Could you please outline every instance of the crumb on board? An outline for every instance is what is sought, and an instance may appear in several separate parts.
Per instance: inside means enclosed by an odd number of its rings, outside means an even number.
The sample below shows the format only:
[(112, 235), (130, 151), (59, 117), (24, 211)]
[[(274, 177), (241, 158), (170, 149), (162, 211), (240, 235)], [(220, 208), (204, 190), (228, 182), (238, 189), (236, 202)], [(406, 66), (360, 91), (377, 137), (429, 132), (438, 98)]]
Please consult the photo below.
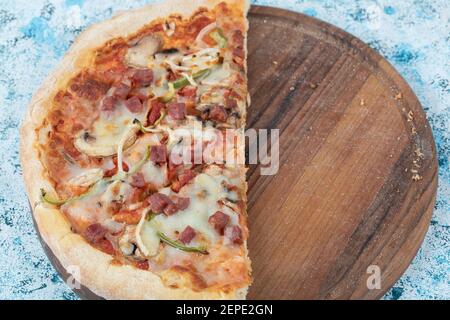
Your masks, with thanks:
[(408, 122), (412, 122), (413, 120), (413, 115), (414, 117), (413, 111), (410, 110), (407, 114), (407, 120)]
[(418, 173), (414, 173), (416, 174), (413, 174), (412, 179), (414, 181), (420, 181), (422, 179), (422, 175), (421, 177)]
[(295, 89), (296, 88), (292, 86), (288, 89), (291, 91), (294, 91)]
[(360, 106), (365, 106), (366, 104), (365, 103), (365, 99), (361, 98), (360, 102)]
[(278, 65), (278, 62), (274, 60), (273, 63), (274, 65)]
[(417, 148), (414, 152), (416, 156), (420, 158), (420, 159), (424, 159), (425, 156), (422, 152), (420, 148)]
[(402, 94), (403, 93), (399, 92), (394, 96), (395, 100), (399, 100), (403, 98)]
[(310, 82), (309, 83), (309, 87), (313, 89), (317, 88), (318, 85), (316, 83)]

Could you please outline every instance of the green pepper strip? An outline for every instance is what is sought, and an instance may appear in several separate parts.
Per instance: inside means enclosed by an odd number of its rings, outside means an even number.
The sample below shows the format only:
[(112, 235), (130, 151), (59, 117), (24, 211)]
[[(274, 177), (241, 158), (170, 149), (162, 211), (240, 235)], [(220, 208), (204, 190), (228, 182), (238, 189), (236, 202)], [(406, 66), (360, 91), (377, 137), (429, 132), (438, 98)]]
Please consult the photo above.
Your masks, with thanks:
[(62, 205), (70, 200), (71, 199), (64, 200), (60, 200), (52, 198), (43, 188), (40, 189), (41, 193), (41, 199), (45, 202), (52, 205), (58, 206)]
[(221, 29), (216, 29), (210, 33), (210, 37), (218, 44), (220, 48), (226, 48), (228, 43), (228, 42)]
[[(140, 170), (143, 165), (147, 162), (150, 157), (150, 146), (149, 148), (148, 146), (147, 151), (143, 159), (132, 168), (128, 171), (126, 177), (128, 177), (134, 174)], [(114, 178), (115, 176), (111, 177)]]
[(45, 190), (45, 189), (41, 188), (41, 197), (42, 201), (55, 206), (60, 206), (66, 203), (76, 200), (80, 199), (87, 196), (96, 190), (96, 188), (100, 182), (109, 182), (108, 180), (102, 179), (98, 181), (93, 185), (83, 194), (70, 198), (63, 200), (56, 199), (51, 197)]
[(89, 195), (92, 191), (93, 192), (100, 183), (109, 183), (126, 178), (136, 173), (145, 163), (150, 157), (150, 147), (149, 147), (144, 158), (132, 168), (127, 172), (125, 176), (119, 175), (119, 173), (110, 178), (102, 179), (98, 181), (88, 189), (85, 193), (68, 199), (62, 200), (57, 199), (53, 198), (42, 188), (40, 189), (41, 193), (41, 199), (45, 202), (52, 205), (56, 206), (60, 206), (68, 202), (76, 200)]
[[(185, 77), (183, 77), (173, 82), (173, 85), (174, 89), (180, 89), (188, 85), (189, 85), (189, 80)], [(208, 76), (211, 71), (211, 69), (207, 68), (209, 69), (204, 69), (197, 72), (192, 75), (192, 77), (196, 80)], [(170, 84), (169, 82), (169, 86), (170, 88)]]
[(174, 83), (170, 82), (168, 83), (169, 89), (169, 91), (161, 98), (162, 102), (166, 103), (171, 101), (175, 95), (175, 90)]
[(206, 247), (190, 247), (186, 246), (179, 242), (171, 239), (162, 233), (158, 231), (157, 230), (157, 234), (161, 241), (173, 247), (186, 252), (194, 252), (202, 254), (208, 254)]
[(146, 127), (143, 126), (142, 122), (137, 119), (135, 119), (133, 120), (133, 124), (138, 125), (139, 129), (142, 133), (153, 133), (155, 128), (162, 120), (165, 116), (165, 112), (163, 110), (159, 119), (157, 119), (153, 125)]

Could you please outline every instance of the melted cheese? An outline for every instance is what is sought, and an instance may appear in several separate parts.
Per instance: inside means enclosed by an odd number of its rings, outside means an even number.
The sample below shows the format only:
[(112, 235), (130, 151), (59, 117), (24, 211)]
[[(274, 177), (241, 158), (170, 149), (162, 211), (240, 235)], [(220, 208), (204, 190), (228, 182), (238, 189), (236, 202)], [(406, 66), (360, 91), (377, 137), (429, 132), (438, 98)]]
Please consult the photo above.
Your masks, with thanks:
[[(235, 198), (236, 194), (225, 189), (222, 183), (224, 181), (228, 183), (230, 182), (225, 176), (221, 175), (215, 176), (201, 173), (189, 184), (180, 190), (178, 196), (191, 198), (189, 207), (170, 216), (162, 215), (155, 216), (152, 221), (152, 226), (172, 238), (176, 239), (176, 232), (181, 232), (188, 226), (194, 228), (197, 232), (202, 234), (209, 244), (215, 244), (221, 237), (208, 222), (209, 217), (218, 211), (221, 211), (230, 216), (230, 224), (238, 224), (238, 214), (228, 207), (219, 204), (218, 201), (228, 198)], [(174, 194), (168, 187), (159, 191), (162, 193), (168, 195)], [(196, 245), (195, 241), (190, 245)]]
[[(138, 114), (130, 112), (123, 103), (120, 103), (111, 114), (103, 113), (101, 115), (94, 123), (91, 130), (88, 133), (88, 139), (85, 139), (85, 130), (79, 133), (75, 141), (75, 145), (79, 151), (91, 156), (108, 156), (116, 154), (118, 149), (118, 145), (121, 140), (128, 131), (134, 119), (144, 121), (148, 108), (143, 108), (144, 110)], [(124, 143), (125, 148), (130, 146), (134, 141), (136, 135), (131, 135)]]

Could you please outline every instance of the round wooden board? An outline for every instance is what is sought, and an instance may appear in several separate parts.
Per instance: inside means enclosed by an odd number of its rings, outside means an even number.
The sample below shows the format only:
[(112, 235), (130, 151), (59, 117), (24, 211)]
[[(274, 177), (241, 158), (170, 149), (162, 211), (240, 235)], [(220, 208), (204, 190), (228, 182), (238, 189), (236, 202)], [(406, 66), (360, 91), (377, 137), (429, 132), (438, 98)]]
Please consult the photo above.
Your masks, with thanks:
[[(284, 10), (266, 7), (253, 7), (250, 14), (249, 53), (249, 81), (252, 104), (248, 112), (248, 127), (279, 129), (280, 169), (274, 176), (261, 176), (259, 167), (251, 167), (248, 173), (249, 191), (249, 248), (252, 261), (254, 282), (249, 293), (249, 299), (372, 299), (381, 297), (403, 273), (415, 255), (428, 228), (434, 205), (437, 186), (437, 166), (435, 144), (423, 109), (409, 86), (387, 61), (361, 41), (336, 27), (304, 15)], [(379, 266), (381, 273), (381, 288), (369, 290), (366, 283), (369, 276), (366, 269), (372, 265)]]
[[(248, 295), (249, 299), (371, 299), (381, 297), (403, 273), (415, 255), (427, 231), (435, 201), (437, 185), (437, 166), (435, 144), (423, 109), (409, 86), (387, 61), (361, 41), (336, 27), (301, 14), (269, 7), (253, 6), (250, 12), (249, 55), (249, 82), (252, 104), (248, 111), (248, 127), (258, 129), (279, 129), (280, 168), (276, 175), (260, 176), (260, 166), (251, 166), (248, 173), (249, 191), (248, 209), (250, 234), (249, 248), (252, 261), (254, 282)], [(367, 268), (372, 265), (379, 266), (381, 273), (381, 288), (369, 290), (366, 284), (368, 276)], [(48, 247), (43, 243), (44, 249), (55, 267), (65, 280), (68, 276)], [(85, 287), (74, 290), (82, 299), (100, 299)]]

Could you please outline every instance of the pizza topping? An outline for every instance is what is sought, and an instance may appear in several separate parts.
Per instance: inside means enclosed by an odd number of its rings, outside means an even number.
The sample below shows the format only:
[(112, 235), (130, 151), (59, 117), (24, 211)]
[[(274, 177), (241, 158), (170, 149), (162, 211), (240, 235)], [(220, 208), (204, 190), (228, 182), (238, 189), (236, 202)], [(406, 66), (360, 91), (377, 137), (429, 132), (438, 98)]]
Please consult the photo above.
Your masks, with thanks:
[(138, 188), (142, 188), (146, 186), (146, 182), (143, 174), (139, 172), (137, 173), (131, 177), (131, 181), (130, 184), (134, 187)]
[[(173, 88), (177, 90), (189, 85), (190, 84), (191, 84), (189, 79), (185, 76), (173, 82)], [(197, 72), (193, 73), (191, 82), (192, 81), (195, 80), (199, 80), (209, 75), (211, 71), (211, 69), (204, 69)], [(196, 85), (195, 81), (194, 84), (195, 85)]]
[(225, 236), (231, 241), (231, 243), (239, 245), (243, 244), (243, 237), (241, 228), (238, 226), (237, 225), (230, 227), (226, 228), (225, 232)]
[(220, 211), (218, 211), (209, 217), (208, 221), (213, 227), (220, 235), (224, 235), (224, 232), (225, 228), (230, 220), (230, 217), (226, 214)]
[(178, 95), (184, 97), (194, 97), (196, 96), (197, 88), (192, 86), (186, 86), (178, 91)]
[(168, 105), (167, 103), (168, 114), (172, 119), (177, 120), (181, 120), (185, 119), (186, 115), (186, 105), (183, 103), (169, 103)]
[(107, 231), (101, 224), (97, 223), (88, 226), (85, 232), (85, 236), (88, 241), (94, 244), (95, 244), (101, 241), (105, 236), (107, 232)]
[(122, 100), (126, 99), (131, 90), (131, 87), (128, 85), (122, 82), (112, 88), (112, 97)]
[(86, 79), (78, 78), (75, 82), (70, 85), (70, 89), (79, 97), (92, 101), (98, 100), (101, 96), (105, 94), (108, 89), (108, 85), (97, 80), (90, 78)]
[(98, 168), (94, 168), (86, 171), (77, 176), (74, 177), (69, 180), (68, 179), (68, 184), (71, 185), (83, 187), (88, 187), (94, 184), (101, 179), (102, 179), (104, 174), (102, 169)]
[(216, 30), (212, 31), (209, 35), (219, 46), (221, 48), (226, 48), (228, 42), (226, 38), (223, 34), (223, 33), (222, 29), (218, 28)]
[(50, 195), (42, 188), (40, 189), (41, 193), (41, 197), (42, 201), (48, 204), (58, 206), (62, 205), (68, 201), (69, 200), (60, 200), (56, 198), (54, 198)]
[(148, 202), (152, 211), (153, 212), (158, 213), (162, 213), (165, 208), (170, 204), (172, 203), (172, 200), (166, 195), (159, 193), (153, 193), (148, 199), (147, 197), (147, 202)]
[(194, 239), (196, 235), (196, 231), (190, 226), (187, 226), (180, 235), (179, 237), (179, 241), (184, 244), (188, 244), (189, 243)]
[(213, 120), (219, 122), (226, 122), (228, 116), (227, 112), (223, 106), (222, 106), (217, 105), (213, 106), (209, 112), (209, 116), (207, 117), (211, 120)]
[(167, 147), (164, 145), (156, 145), (158, 146), (153, 146), (151, 147), (151, 151), (150, 160), (156, 164), (160, 164), (168, 162), (167, 161)]
[(125, 101), (125, 105), (128, 109), (129, 110), (134, 113), (139, 113), (142, 111), (143, 107), (143, 106), (139, 98), (135, 96), (133, 96), (133, 97)]
[[(111, 177), (117, 174), (118, 170), (117, 159), (117, 157), (114, 157), (112, 161), (114, 166), (112, 169), (109, 169), (104, 172), (104, 176), (107, 177)], [(122, 167), (125, 172), (129, 171), (129, 168), (126, 162), (122, 161)]]
[(171, 188), (173, 191), (178, 193), (182, 187), (189, 183), (195, 176), (195, 173), (191, 170), (186, 170), (184, 171), (178, 175), (177, 180), (172, 183)]
[[(89, 156), (96, 157), (105, 157), (117, 154), (118, 140), (120, 141), (120, 135), (119, 137), (112, 135), (110, 130), (111, 124), (98, 123), (97, 127), (95, 128), (93, 132), (86, 131), (82, 131), (75, 137), (75, 147), (81, 152)], [(123, 143), (123, 148), (126, 148), (132, 145), (136, 139), (135, 131), (129, 129), (122, 135)]]
[(146, 68), (151, 57), (160, 49), (161, 45), (161, 40), (154, 36), (150, 35), (143, 38), (137, 43), (133, 47), (129, 48), (126, 57), (127, 64), (137, 67), (142, 68)]
[(140, 251), (144, 256), (149, 257), (156, 255), (158, 251), (160, 243), (160, 240), (156, 232), (157, 232), (153, 223), (153, 216), (148, 213), (143, 213), (140, 221), (136, 228), (135, 235), (137, 245)]
[(161, 117), (163, 116), (163, 109), (165, 105), (157, 100), (152, 100), (151, 103), (151, 108), (148, 117), (148, 124), (151, 125), (156, 125), (158, 124), (158, 120), (161, 121)]
[(114, 96), (107, 96), (109, 97), (105, 97), (102, 102), (101, 109), (103, 111), (113, 111), (118, 101)]
[(204, 46), (208, 46), (207, 45), (204, 41), (205, 36), (213, 30), (217, 28), (217, 23), (215, 22), (213, 22), (204, 27), (202, 30), (200, 30), (195, 40), (195, 42), (196, 42)]
[(138, 224), (141, 218), (141, 213), (137, 210), (121, 210), (113, 216), (114, 221), (121, 223), (124, 223), (129, 225), (132, 224)]
[(208, 254), (207, 248), (203, 246), (197, 247), (190, 247), (186, 246), (182, 243), (171, 239), (161, 232), (158, 231), (157, 234), (161, 241), (173, 247), (182, 251), (189, 252), (193, 252), (203, 254)]
[(171, 101), (175, 96), (175, 89), (174, 84), (173, 82), (169, 82), (168, 85), (168, 90), (165, 95), (161, 98), (162, 102), (167, 103)]
[(130, 79), (132, 82), (133, 86), (138, 87), (146, 87), (150, 85), (152, 83), (153, 79), (153, 71), (149, 69), (132, 69), (130, 72)]

